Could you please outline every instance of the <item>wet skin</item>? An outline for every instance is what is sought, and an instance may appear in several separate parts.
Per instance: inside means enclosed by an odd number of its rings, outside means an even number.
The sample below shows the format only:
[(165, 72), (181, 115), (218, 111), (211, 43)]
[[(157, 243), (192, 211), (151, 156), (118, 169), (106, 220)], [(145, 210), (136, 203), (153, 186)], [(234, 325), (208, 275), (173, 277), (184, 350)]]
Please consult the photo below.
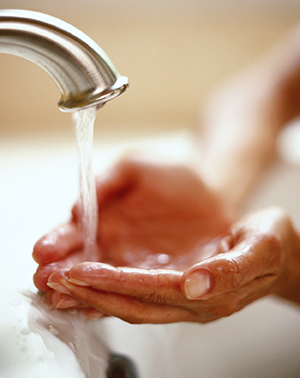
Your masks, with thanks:
[[(85, 256), (83, 250), (83, 243), (79, 227), (78, 208), (75, 206), (72, 212), (72, 218), (70, 222), (57, 228), (39, 240), (34, 247), (33, 256), (39, 265), (33, 281), (42, 292), (49, 291), (48, 278), (55, 270), (62, 268), (70, 268), (77, 263), (85, 261), (100, 261), (116, 266), (121, 266), (177, 269), (182, 272), (183, 270), (213, 253), (215, 243), (214, 238), (226, 231), (231, 223), (232, 217), (217, 197), (203, 182), (194, 171), (186, 167), (166, 164), (158, 164), (140, 159), (128, 158), (121, 162), (105, 176), (97, 179), (97, 191), (99, 214), (97, 251), (93, 256)], [(53, 306), (57, 305), (58, 296), (56, 292)]]
[(35, 246), (33, 255), (39, 266), (34, 278), (36, 286), (45, 293), (54, 308), (85, 308), (88, 316), (116, 316), (131, 323), (166, 323), (184, 321), (205, 323), (232, 314), (258, 298), (273, 292), (286, 297), (292, 291), (298, 276), (294, 273), (294, 266), (299, 263), (299, 237), (285, 213), (279, 209), (271, 209), (251, 214), (232, 224), (232, 219), (225, 208), (194, 172), (184, 167), (164, 166), (142, 161), (127, 160), (119, 164), (111, 174), (97, 183), (99, 210), (98, 241), (96, 253), (87, 261), (82, 249), (83, 245), (78, 226), (78, 209), (74, 207), (72, 221), (42, 238)]

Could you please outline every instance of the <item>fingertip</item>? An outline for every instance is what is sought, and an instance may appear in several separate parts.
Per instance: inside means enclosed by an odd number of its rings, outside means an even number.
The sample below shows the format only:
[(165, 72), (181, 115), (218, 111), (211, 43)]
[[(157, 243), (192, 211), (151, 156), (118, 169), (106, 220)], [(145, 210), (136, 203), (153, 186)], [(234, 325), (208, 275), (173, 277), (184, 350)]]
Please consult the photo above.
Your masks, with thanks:
[(47, 292), (47, 295), (45, 295), (46, 301), (51, 305), (52, 309), (59, 309), (78, 308), (82, 306), (82, 304), (81, 303), (75, 300), (68, 295), (55, 290), (50, 290), (52, 291)]
[(72, 218), (71, 218), (73, 222), (77, 222), (79, 219), (79, 208), (78, 204), (75, 204), (72, 209), (71, 212)]
[(253, 269), (249, 272), (246, 265), (243, 272), (240, 271), (238, 259), (241, 255), (239, 251), (232, 250), (229, 252), (220, 254), (195, 265), (184, 272), (181, 288), (188, 299), (206, 299), (232, 291), (251, 281), (255, 276), (255, 269)]
[(50, 234), (47, 234), (37, 241), (33, 249), (32, 256), (35, 262), (39, 264), (46, 264), (51, 262), (55, 260), (53, 258), (56, 254), (56, 250), (57, 248), (55, 244), (55, 240), (53, 238), (52, 239)]
[(39, 264), (43, 263), (42, 262), (41, 259), (42, 253), (41, 255), (41, 251), (43, 248), (43, 239), (44, 237), (40, 238), (35, 244), (33, 248), (32, 256), (35, 262)]
[(91, 272), (94, 268), (95, 263), (86, 262), (82, 262), (75, 265), (69, 270), (68, 279), (76, 279), (80, 281), (82, 277), (85, 277), (85, 273)]
[(81, 303), (66, 295), (66, 296), (62, 298), (55, 304), (53, 302), (53, 308), (58, 309), (68, 309), (81, 307)]
[(88, 309), (84, 310), (84, 313), (87, 320), (98, 319), (100, 319), (106, 317), (110, 317), (110, 315), (104, 313), (94, 308), (86, 308)]
[(68, 278), (68, 275), (69, 269), (65, 268), (60, 268), (62, 269), (58, 269), (52, 272), (50, 276), (48, 278), (48, 284), (51, 283), (59, 282)]
[(44, 278), (40, 273), (38, 270), (33, 276), (33, 282), (37, 289), (43, 292), (44, 292), (50, 289), (49, 288), (47, 285), (47, 277), (45, 280)]
[(68, 281), (69, 282), (78, 286), (89, 287), (90, 285), (89, 283), (76, 279), (72, 278), (69, 278)]
[(36, 287), (40, 290), (44, 292), (49, 290), (49, 288), (47, 284), (49, 276), (58, 268), (56, 264), (50, 264), (46, 265), (39, 265), (33, 277), (33, 281)]
[(186, 297), (188, 299), (192, 300), (208, 298), (208, 294), (211, 293), (213, 286), (213, 279), (212, 275), (210, 271), (203, 269), (192, 271), (183, 276), (182, 282), (181, 289)]
[(41, 238), (34, 246), (32, 255), (34, 260), (39, 264), (48, 264), (59, 260), (63, 258), (76, 250), (81, 248), (83, 244), (82, 235), (79, 229), (77, 224), (74, 222), (70, 222), (59, 227), (48, 233)]

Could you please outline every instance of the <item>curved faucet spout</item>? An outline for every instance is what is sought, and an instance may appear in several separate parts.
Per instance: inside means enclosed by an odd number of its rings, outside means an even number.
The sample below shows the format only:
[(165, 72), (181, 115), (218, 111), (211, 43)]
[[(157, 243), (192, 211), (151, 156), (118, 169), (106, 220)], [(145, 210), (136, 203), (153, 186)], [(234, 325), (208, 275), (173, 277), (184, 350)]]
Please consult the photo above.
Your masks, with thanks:
[(128, 86), (128, 79), (120, 75), (104, 51), (90, 38), (74, 27), (56, 18), (41, 13), (22, 10), (0, 10), (0, 52), (19, 56), (31, 61), (42, 68), (50, 75), (57, 85), (61, 93), (61, 98), (58, 105), (62, 111), (73, 111), (94, 106), (98, 107), (124, 92)]

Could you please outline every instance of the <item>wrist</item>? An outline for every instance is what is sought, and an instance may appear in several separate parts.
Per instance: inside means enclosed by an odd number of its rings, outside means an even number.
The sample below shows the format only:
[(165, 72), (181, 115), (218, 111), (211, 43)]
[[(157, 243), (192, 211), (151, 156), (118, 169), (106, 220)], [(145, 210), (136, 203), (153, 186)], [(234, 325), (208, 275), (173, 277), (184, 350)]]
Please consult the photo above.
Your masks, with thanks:
[(224, 173), (219, 172), (215, 169), (211, 169), (207, 167), (202, 166), (198, 172), (206, 186), (212, 192), (222, 205), (232, 216), (233, 219), (238, 214), (241, 208), (243, 201), (243, 196), (242, 192), (238, 183), (234, 184), (231, 175), (230, 177)]
[(288, 255), (285, 263), (287, 267), (283, 271), (276, 285), (274, 292), (274, 294), (283, 299), (288, 300), (300, 305), (300, 235), (296, 232), (293, 233), (295, 234), (290, 237), (294, 239)]

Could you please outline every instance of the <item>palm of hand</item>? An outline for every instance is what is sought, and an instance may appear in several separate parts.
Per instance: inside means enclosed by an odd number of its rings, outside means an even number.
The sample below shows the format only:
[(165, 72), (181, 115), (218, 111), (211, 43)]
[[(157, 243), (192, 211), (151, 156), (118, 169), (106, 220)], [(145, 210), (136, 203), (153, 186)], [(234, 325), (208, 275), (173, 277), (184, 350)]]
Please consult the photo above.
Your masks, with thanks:
[[(183, 270), (211, 254), (214, 244), (209, 244), (213, 238), (226, 231), (230, 223), (229, 218), (215, 195), (211, 193), (197, 175), (186, 167), (157, 165), (145, 162), (126, 160), (118, 165), (110, 176), (98, 183), (97, 190), (99, 214), (96, 256), (87, 256), (83, 250), (79, 230), (78, 210), (73, 210), (73, 218), (71, 230), (67, 236), (64, 230), (54, 241), (51, 253), (47, 252), (47, 243), (38, 242), (34, 251), (34, 257), (40, 265), (35, 276), (35, 284), (42, 290), (47, 290), (47, 279), (52, 272), (61, 268), (70, 268), (77, 263), (89, 260), (105, 262), (115, 266), (124, 266), (154, 268), (162, 267)], [(58, 230), (54, 230), (47, 238)]]
[(184, 167), (161, 167), (154, 165), (143, 164), (134, 166), (135, 173), (121, 190), (99, 208), (98, 240), (102, 251), (102, 261), (116, 266), (128, 266), (152, 268), (162, 267), (175, 268), (182, 270), (207, 255), (208, 251), (206, 244), (219, 234), (225, 232), (229, 225), (229, 221), (217, 200), (207, 189), (199, 178), (190, 170)]

